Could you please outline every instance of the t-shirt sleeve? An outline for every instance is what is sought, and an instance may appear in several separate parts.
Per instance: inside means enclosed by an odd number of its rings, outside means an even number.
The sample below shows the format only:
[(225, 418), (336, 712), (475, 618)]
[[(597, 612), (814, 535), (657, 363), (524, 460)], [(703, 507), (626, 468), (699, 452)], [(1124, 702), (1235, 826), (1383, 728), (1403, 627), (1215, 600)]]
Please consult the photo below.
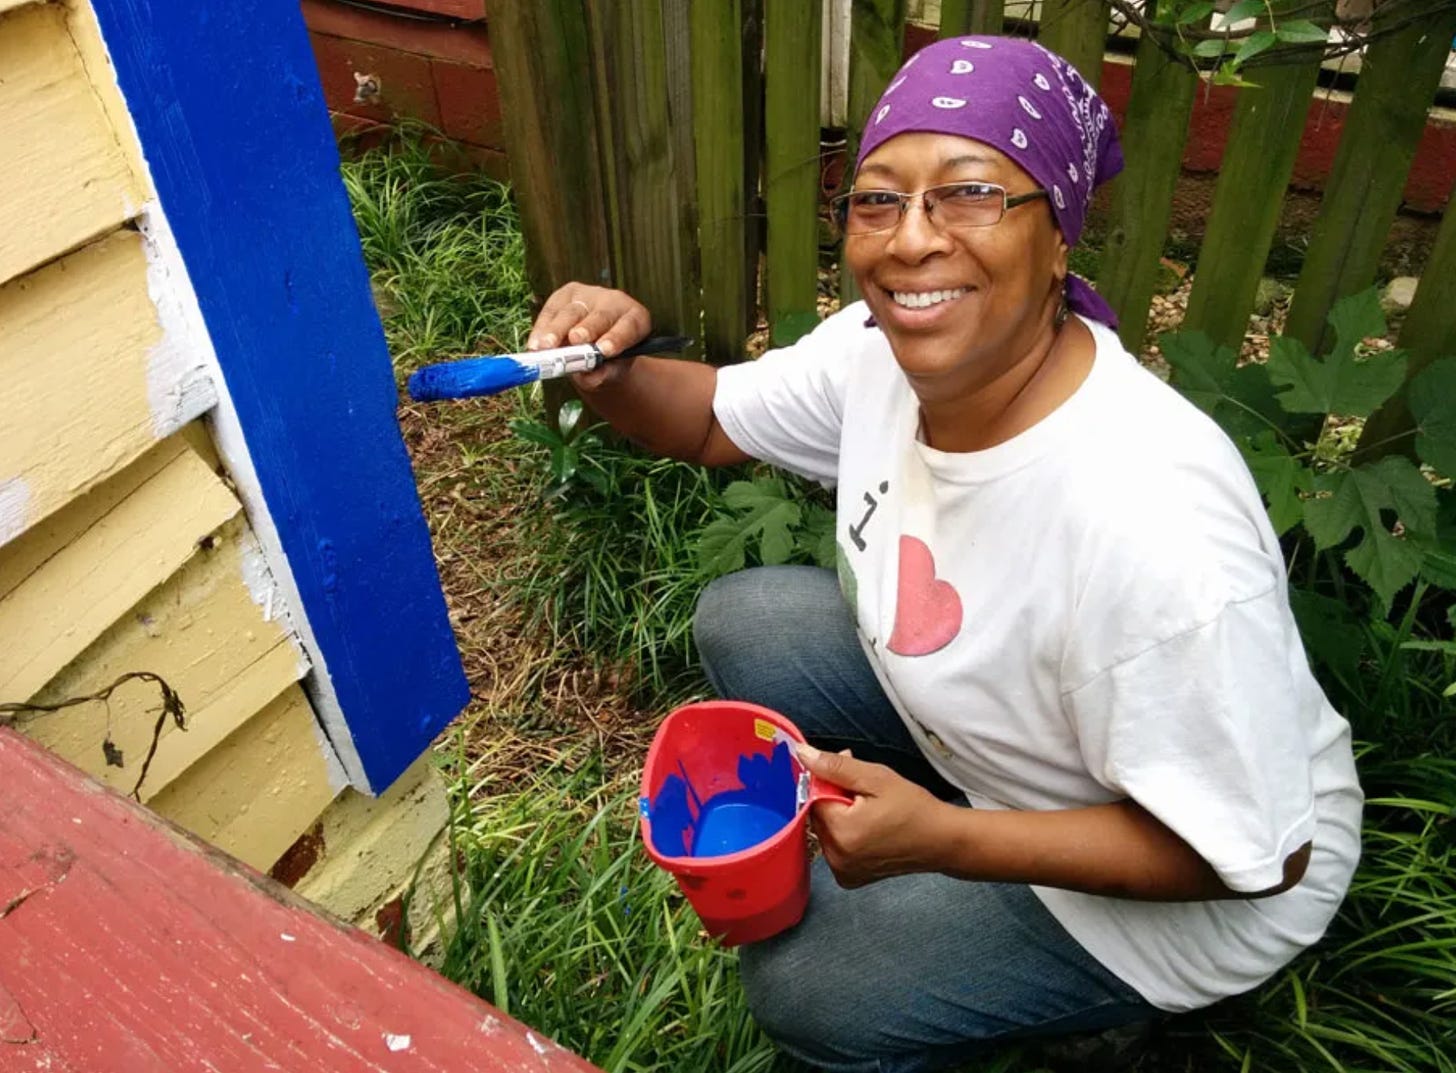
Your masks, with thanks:
[(858, 303), (833, 315), (793, 345), (769, 351), (757, 360), (719, 369), (713, 405), (716, 419), (733, 443), (750, 456), (831, 485), (836, 480), (845, 399), (856, 356), (863, 344), (865, 307)]
[(1193, 847), (1233, 891), (1251, 894), (1282, 882), (1284, 860), (1312, 838), (1315, 826), (1310, 738), (1318, 713), (1301, 709), (1319, 701), (1318, 691), (1298, 688), (1294, 677), (1306, 658), (1286, 602), (1278, 588), (1228, 604), (1212, 618), (1114, 664), (1065, 696), (1090, 773), (1108, 788), (1139, 803)]

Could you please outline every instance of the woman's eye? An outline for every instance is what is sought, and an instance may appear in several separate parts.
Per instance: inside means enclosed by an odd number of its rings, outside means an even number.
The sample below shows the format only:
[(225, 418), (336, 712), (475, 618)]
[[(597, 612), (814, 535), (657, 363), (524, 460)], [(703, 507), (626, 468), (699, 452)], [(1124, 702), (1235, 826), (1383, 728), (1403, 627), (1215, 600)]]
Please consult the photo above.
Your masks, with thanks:
[(855, 205), (866, 208), (881, 208), (897, 206), (900, 199), (898, 195), (893, 192), (885, 191), (865, 191), (854, 195)]
[(959, 184), (941, 188), (940, 197), (944, 200), (977, 201), (995, 197), (997, 193), (996, 188), (981, 184)]

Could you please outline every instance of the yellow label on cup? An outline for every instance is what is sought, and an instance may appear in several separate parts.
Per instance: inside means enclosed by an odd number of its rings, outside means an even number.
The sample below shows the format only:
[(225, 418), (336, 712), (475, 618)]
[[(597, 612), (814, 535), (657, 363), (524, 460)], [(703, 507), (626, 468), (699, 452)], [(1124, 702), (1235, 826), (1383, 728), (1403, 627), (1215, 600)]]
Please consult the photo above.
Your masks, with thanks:
[(760, 738), (764, 740), (773, 740), (777, 731), (776, 725), (766, 720), (756, 717), (754, 726), (755, 734)]

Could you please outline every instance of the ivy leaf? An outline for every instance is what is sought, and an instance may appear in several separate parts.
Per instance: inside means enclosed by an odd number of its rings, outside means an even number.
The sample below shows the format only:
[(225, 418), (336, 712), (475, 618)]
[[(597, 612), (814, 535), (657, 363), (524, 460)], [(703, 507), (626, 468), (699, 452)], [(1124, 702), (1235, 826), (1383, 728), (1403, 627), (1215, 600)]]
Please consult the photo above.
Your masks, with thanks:
[(1234, 438), (1258, 435), (1279, 422), (1280, 410), (1264, 367), (1254, 364), (1238, 367), (1236, 351), (1217, 345), (1201, 332), (1180, 332), (1175, 334), (1165, 333), (1159, 337), (1160, 350), (1173, 369), (1173, 385), (1192, 402), (1211, 416)]
[(1182, 26), (1192, 24), (1208, 18), (1212, 13), (1215, 6), (1211, 0), (1204, 0), (1191, 5), (1177, 16), (1176, 25)]
[(1277, 397), (1286, 411), (1293, 413), (1337, 414), (1363, 417), (1369, 415), (1399, 389), (1405, 376), (1406, 355), (1396, 350), (1357, 360), (1356, 347), (1366, 337), (1384, 335), (1386, 326), (1375, 289), (1370, 289), (1337, 302), (1328, 319), (1335, 331), (1336, 342), (1329, 356), (1323, 361), (1313, 358), (1299, 341), (1283, 336), (1272, 338), (1267, 366), (1270, 379), (1285, 390)]
[(1226, 38), (1219, 37), (1202, 40), (1193, 49), (1194, 55), (1201, 58), (1211, 58), (1220, 56), (1225, 52), (1228, 42)]
[(1421, 459), (1445, 476), (1456, 477), (1456, 357), (1435, 362), (1412, 379), (1408, 391), (1409, 407), (1417, 422), (1416, 450)]
[(711, 577), (743, 567), (749, 541), (757, 539), (759, 559), (764, 565), (777, 565), (788, 561), (794, 549), (793, 529), (801, 523), (801, 508), (786, 496), (783, 480), (771, 477), (761, 477), (751, 481), (736, 481), (729, 485), (723, 496), (725, 504), (740, 516), (717, 519), (706, 527), (699, 541), (698, 551), (700, 568)]
[(1409, 460), (1394, 455), (1356, 468), (1320, 475), (1315, 482), (1316, 489), (1328, 495), (1304, 502), (1304, 523), (1319, 549), (1334, 547), (1358, 530), (1361, 539), (1345, 553), (1345, 560), (1352, 570), (1369, 584), (1387, 608), (1400, 589), (1414, 579), (1423, 564), (1423, 550), (1413, 542), (1394, 535), (1382, 514), (1389, 511), (1402, 521), (1406, 529), (1423, 534), (1432, 533), (1436, 522), (1436, 491)]
[(1325, 43), (1330, 36), (1327, 30), (1308, 20), (1289, 20), (1279, 24), (1275, 35), (1280, 41), (1292, 44), (1304, 44)]
[(1250, 470), (1267, 502), (1269, 516), (1277, 534), (1282, 535), (1302, 519), (1305, 506), (1300, 493), (1313, 491), (1313, 473), (1281, 445), (1272, 431), (1265, 431), (1252, 439), (1241, 441), (1240, 446)]
[(1225, 15), (1225, 24), (1230, 25), (1251, 18), (1255, 18), (1265, 13), (1267, 9), (1265, 0), (1239, 0), (1228, 9)]
[(1275, 33), (1267, 30), (1258, 30), (1251, 34), (1243, 40), (1235, 54), (1232, 61), (1237, 68), (1253, 57), (1267, 50), (1274, 45), (1277, 39)]

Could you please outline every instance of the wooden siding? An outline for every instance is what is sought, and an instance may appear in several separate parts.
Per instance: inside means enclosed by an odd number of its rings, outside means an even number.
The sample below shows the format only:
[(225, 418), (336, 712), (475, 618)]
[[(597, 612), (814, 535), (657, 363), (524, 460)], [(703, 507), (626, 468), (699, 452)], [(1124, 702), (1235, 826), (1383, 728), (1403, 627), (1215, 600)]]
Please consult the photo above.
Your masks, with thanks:
[[(215, 389), (190, 363), (167, 360), (177, 342), (164, 339), (156, 308), (148, 292), (148, 272), (141, 234), (123, 229), (0, 288), (0, 413), (25, 416), (0, 438), (0, 475), (23, 482), (27, 500), (0, 519), (0, 531), (15, 535), (138, 458), (160, 437), (174, 418), (191, 419), (215, 403)], [(200, 391), (188, 379), (202, 379)]]
[(68, 30), (68, 10), (60, 4), (36, 4), (0, 16), (0, 138), (6, 149), (6, 163), (0, 170), (0, 282), (6, 281), (121, 225), (141, 208), (143, 188), (130, 166)]

